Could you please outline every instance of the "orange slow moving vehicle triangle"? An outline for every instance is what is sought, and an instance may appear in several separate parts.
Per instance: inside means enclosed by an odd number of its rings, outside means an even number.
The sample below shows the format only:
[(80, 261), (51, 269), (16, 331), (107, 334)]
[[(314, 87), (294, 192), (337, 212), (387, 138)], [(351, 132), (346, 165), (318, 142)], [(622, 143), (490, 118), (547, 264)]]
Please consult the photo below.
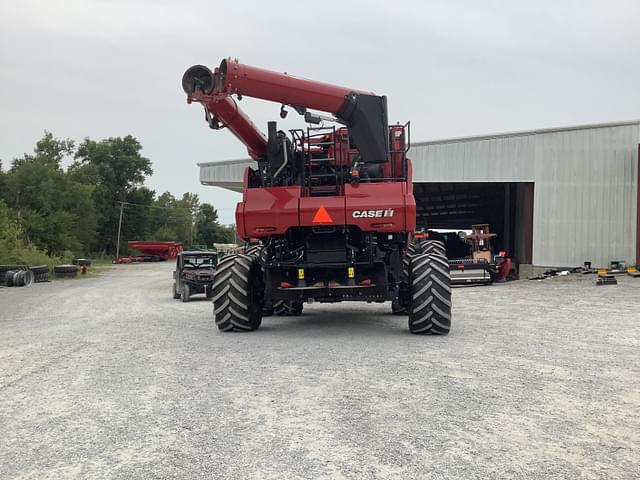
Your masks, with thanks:
[(333, 220), (323, 205), (321, 205), (318, 209), (312, 221), (312, 223), (331, 223), (334, 221)]

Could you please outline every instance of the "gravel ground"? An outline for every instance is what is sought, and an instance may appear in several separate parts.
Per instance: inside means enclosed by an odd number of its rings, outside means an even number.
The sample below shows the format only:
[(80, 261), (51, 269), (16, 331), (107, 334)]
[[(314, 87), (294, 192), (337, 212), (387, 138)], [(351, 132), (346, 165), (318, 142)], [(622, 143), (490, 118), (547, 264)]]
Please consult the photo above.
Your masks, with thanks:
[(241, 479), (383, 478), (640, 479), (640, 279), (621, 277), (619, 286), (597, 287), (586, 277), (516, 282), (499, 286), (455, 289), (453, 333), (446, 337), (416, 337), (407, 332), (406, 318), (389, 315), (390, 304), (306, 305), (302, 317), (268, 317), (257, 333), (220, 334), (213, 324), (210, 303), (204, 299), (185, 304), (170, 298), (172, 264), (141, 264), (115, 267), (99, 277), (0, 290), (0, 478)]

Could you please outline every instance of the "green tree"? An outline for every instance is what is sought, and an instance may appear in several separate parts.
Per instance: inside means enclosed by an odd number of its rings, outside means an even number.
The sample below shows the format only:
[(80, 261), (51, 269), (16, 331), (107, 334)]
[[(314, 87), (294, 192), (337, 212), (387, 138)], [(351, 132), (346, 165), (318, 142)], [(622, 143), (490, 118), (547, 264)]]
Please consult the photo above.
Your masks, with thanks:
[(209, 246), (210, 248), (215, 243), (235, 243), (235, 228), (232, 226), (223, 226), (218, 223), (218, 215), (216, 210), (211, 204), (203, 203), (198, 210), (195, 222), (195, 228), (196, 234), (195, 239), (195, 243)]
[(0, 197), (1, 199), (4, 191), (5, 193), (6, 185), (6, 175), (4, 171), (3, 170), (3, 166), (1, 158), (0, 161)]
[(130, 240), (141, 240), (148, 239), (153, 227), (152, 223), (153, 217), (153, 208), (155, 204), (155, 192), (143, 186), (132, 189), (127, 194), (127, 203), (123, 212), (122, 231), (122, 238)]
[(151, 232), (148, 240), (158, 240), (177, 241), (178, 237), (173, 216), (173, 213), (177, 207), (177, 199), (169, 192), (164, 192), (158, 197), (154, 203), (154, 208), (150, 210), (149, 214), (151, 217)]
[[(145, 176), (153, 173), (150, 160), (142, 156), (142, 146), (134, 136), (129, 135), (125, 137), (115, 137), (102, 140), (98, 142), (87, 138), (80, 144), (75, 155), (76, 161), (72, 168), (73, 174), (96, 185), (94, 196), (94, 202), (99, 212), (97, 223), (97, 241), (93, 244), (96, 250), (115, 252), (120, 206), (119, 202), (126, 201), (135, 189), (141, 186), (145, 180)], [(126, 245), (127, 236), (120, 241)]]
[(93, 187), (75, 181), (61, 166), (62, 159), (73, 154), (74, 149), (72, 140), (61, 140), (54, 138), (50, 132), (45, 132), (44, 137), (37, 142), (33, 155), (26, 155), (13, 161), (11, 167), (3, 179), (4, 185), (3, 196), (7, 204), (15, 213), (15, 218), (23, 233), (27, 243), (32, 243), (44, 249), (51, 254), (60, 254), (68, 250), (80, 253), (85, 251), (94, 238), (96, 215), (92, 197)]
[(195, 220), (200, 206), (198, 194), (188, 193), (183, 194), (182, 198), (177, 203), (177, 208), (174, 213), (175, 222), (179, 238), (187, 247), (194, 243), (194, 238)]
[(236, 230), (234, 225), (218, 225), (218, 237), (217, 243), (238, 243), (239, 241)]
[(11, 211), (4, 201), (0, 199), (0, 259), (7, 258), (8, 254), (18, 248), (21, 244), (21, 233), (18, 224), (11, 217)]
[(199, 207), (199, 199), (197, 194), (189, 193), (184, 193), (181, 199), (177, 199), (169, 192), (165, 192), (157, 198), (151, 213), (152, 219), (150, 223), (152, 224), (150, 239), (178, 241), (188, 247), (194, 243), (195, 218)]
[(196, 235), (196, 243), (210, 247), (217, 242), (219, 237), (218, 230), (218, 215), (216, 210), (211, 204), (203, 203), (200, 207), (197, 214), (195, 223)]

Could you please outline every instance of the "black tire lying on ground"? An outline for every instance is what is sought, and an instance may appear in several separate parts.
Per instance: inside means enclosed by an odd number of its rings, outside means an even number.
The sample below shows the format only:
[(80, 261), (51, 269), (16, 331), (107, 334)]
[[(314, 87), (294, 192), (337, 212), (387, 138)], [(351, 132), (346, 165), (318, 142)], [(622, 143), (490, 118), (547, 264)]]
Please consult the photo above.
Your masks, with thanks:
[(46, 273), (50, 272), (49, 271), (49, 267), (46, 265), (41, 265), (37, 266), (30, 266), (29, 269), (30, 270), (36, 275)]
[(447, 259), (443, 255), (429, 254), (421, 254), (411, 257), (409, 277), (410, 281), (411, 303), (409, 307), (409, 317), (408, 321), (410, 332), (416, 334), (434, 334), (445, 335), (449, 333), (451, 324), (451, 293), (449, 267)]
[(74, 265), (65, 264), (61, 265), (54, 266), (53, 270), (56, 277), (62, 278), (67, 277), (77, 277), (77, 269), (78, 267)]
[(39, 283), (48, 282), (49, 280), (49, 272), (44, 272), (46, 273), (36, 274), (34, 276), (34, 281), (35, 283)]
[(0, 265), (0, 273), (3, 273), (9, 270), (15, 270), (28, 269), (27, 265), (11, 264), (9, 265)]
[(34, 282), (38, 283), (45, 282), (49, 282), (49, 267), (46, 265), (40, 265), (38, 266), (30, 266), (29, 269), (33, 272), (34, 276)]
[(260, 267), (255, 257), (242, 254), (231, 254), (222, 258), (216, 269), (213, 288), (213, 307), (215, 322), (221, 331), (252, 331), (258, 329), (261, 323), (262, 315), (264, 288), (262, 281)]
[(90, 266), (92, 262), (90, 259), (84, 258), (76, 258), (71, 262), (75, 265), (80, 266)]

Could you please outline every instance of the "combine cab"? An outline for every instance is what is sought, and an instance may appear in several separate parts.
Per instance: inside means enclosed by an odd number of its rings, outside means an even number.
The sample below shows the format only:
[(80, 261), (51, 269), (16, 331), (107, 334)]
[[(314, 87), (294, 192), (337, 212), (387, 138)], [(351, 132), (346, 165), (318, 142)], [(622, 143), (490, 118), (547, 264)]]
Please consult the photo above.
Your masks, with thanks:
[[(258, 239), (260, 243), (241, 252), (223, 257), (218, 266), (212, 292), (215, 320), (220, 330), (255, 330), (260, 326), (265, 306), (286, 305), (297, 311), (302, 302), (392, 301), (409, 314), (409, 331), (422, 334), (447, 334), (451, 322), (450, 279), (444, 246), (433, 241), (413, 242), (416, 222), (411, 163), (406, 156), (410, 143), (409, 124), (388, 126), (386, 97), (367, 92), (304, 79), (242, 64), (236, 60), (226, 59), (213, 71), (202, 65), (193, 66), (184, 73), (182, 84), (189, 103), (198, 102), (204, 107), (206, 121), (212, 129), (228, 128), (245, 145), (256, 164), (245, 170), (243, 196), (235, 211), (238, 235), (245, 240)], [(238, 107), (237, 99), (251, 97), (278, 102), (282, 119), (289, 113), (287, 108), (303, 116), (309, 127), (286, 132), (279, 130), (275, 121), (268, 122), (266, 138)], [(330, 116), (312, 111), (329, 112)]]

